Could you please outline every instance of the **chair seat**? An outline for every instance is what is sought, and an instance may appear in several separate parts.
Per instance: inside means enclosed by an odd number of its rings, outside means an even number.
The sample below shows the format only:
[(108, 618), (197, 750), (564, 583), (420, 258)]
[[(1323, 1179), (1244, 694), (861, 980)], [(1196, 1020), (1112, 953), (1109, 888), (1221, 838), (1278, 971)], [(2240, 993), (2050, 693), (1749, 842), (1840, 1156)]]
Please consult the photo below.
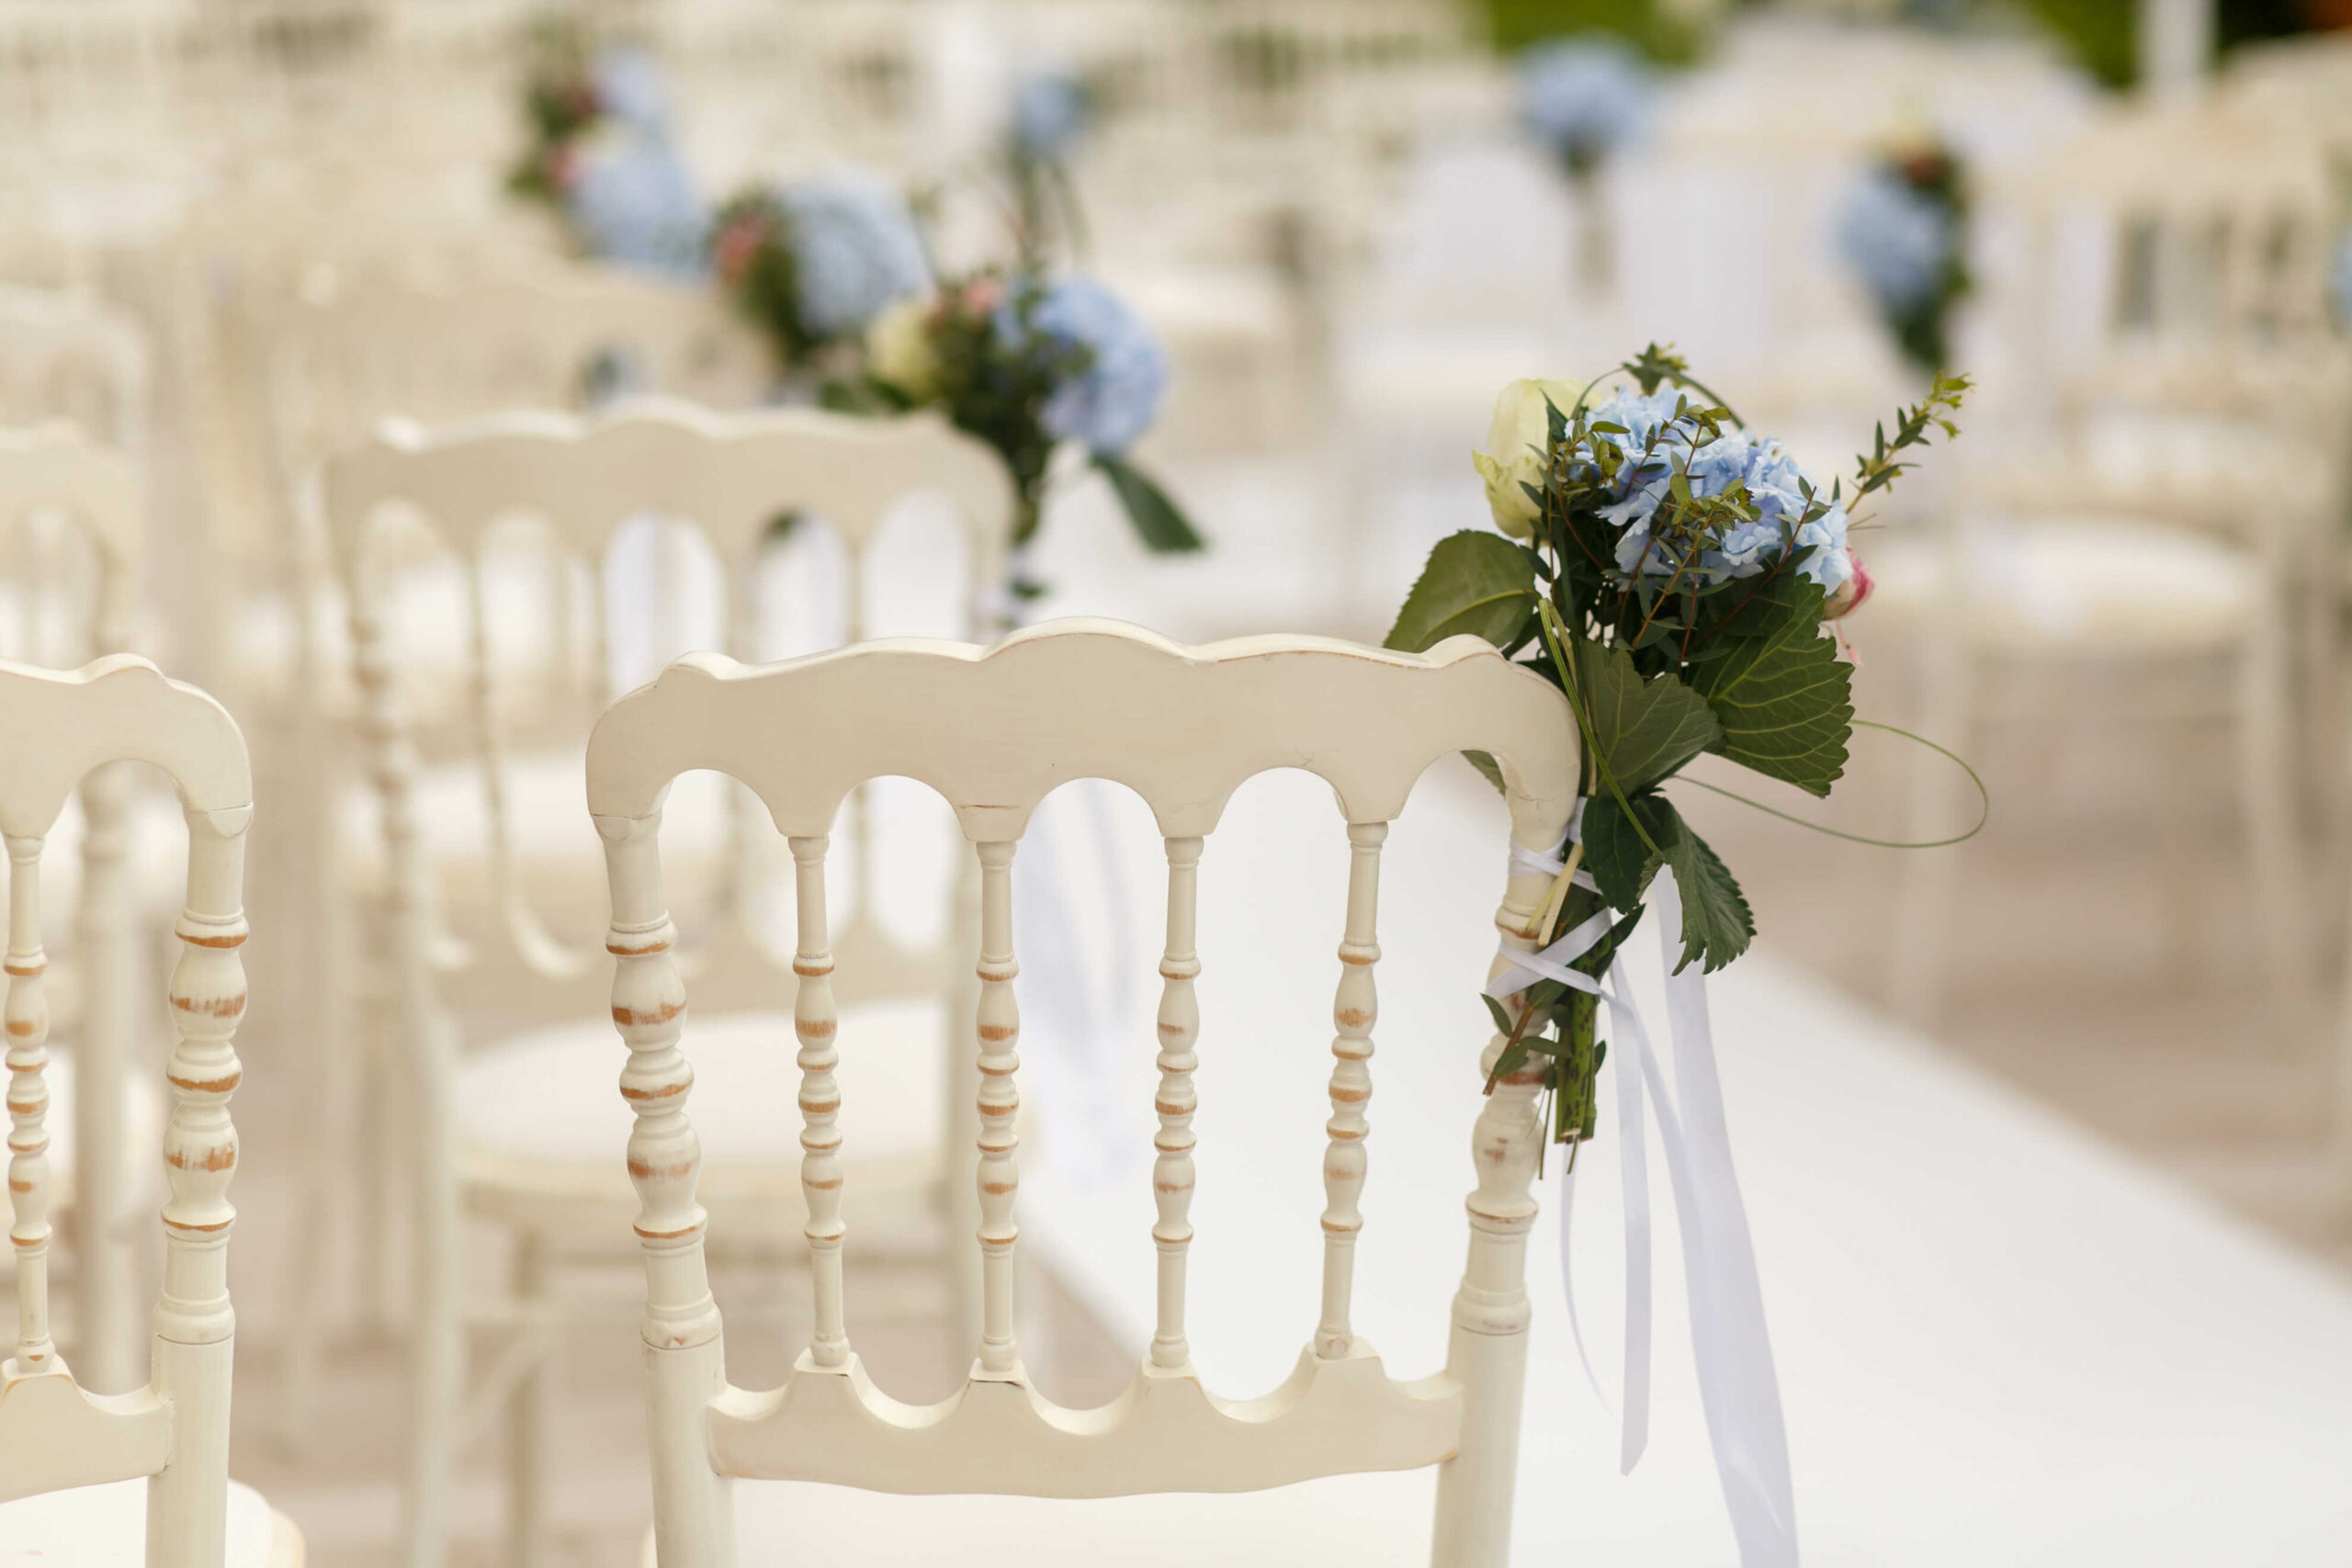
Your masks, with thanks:
[[(626, 1150), (634, 1117), (616, 1089), (625, 1052), (611, 1025), (602, 1021), (532, 1031), (469, 1054), (458, 1074), (457, 1104), (464, 1173), (472, 1206), (529, 1225), (555, 1224), (559, 1209), (579, 1210), (625, 1241), (637, 1200), (626, 1171)], [(683, 1044), (695, 1077), (688, 1111), (704, 1150), (701, 1198), (713, 1211), (738, 1205), (759, 1212), (765, 1230), (783, 1224), (797, 1235), (799, 1140), (797, 1045), (790, 1013), (753, 1012), (697, 1017), (689, 1012)], [(838, 1035), (846, 1205), (853, 1220), (869, 1201), (928, 1187), (938, 1179), (945, 1117), (944, 1073), (947, 1009), (939, 999), (913, 998), (843, 1008)], [(729, 1241), (729, 1223), (714, 1222), (714, 1241)]]
[[(40, 1495), (0, 1505), (0, 1568), (144, 1568), (147, 1480), (140, 1478)], [(232, 1481), (229, 1487), (225, 1568), (302, 1568), (306, 1552), (300, 1530), (254, 1489)]]
[[(732, 1487), (740, 1568), (777, 1568), (814, 1562), (923, 1565), (949, 1556), (963, 1568), (1095, 1568), (1114, 1563), (1123, 1568), (1292, 1568), (1298, 1563), (1345, 1562), (1373, 1568), (1419, 1568), (1429, 1562), (1435, 1472), (1339, 1476), (1258, 1493), (1214, 1495), (1173, 1494), (1076, 1501), (1002, 1496), (898, 1496), (805, 1483), (735, 1481)], [(643, 1562), (653, 1563), (650, 1536)]]
[(2239, 644), (2259, 607), (2263, 591), (2261, 568), (2249, 553), (2199, 534), (2147, 524), (2089, 519), (1972, 529), (1955, 546), (1920, 538), (1891, 540), (1864, 548), (1876, 591), (1863, 616), (1926, 618), (1958, 605), (1973, 640), (2007, 646), (2087, 647), (2154, 652), (2213, 650)]

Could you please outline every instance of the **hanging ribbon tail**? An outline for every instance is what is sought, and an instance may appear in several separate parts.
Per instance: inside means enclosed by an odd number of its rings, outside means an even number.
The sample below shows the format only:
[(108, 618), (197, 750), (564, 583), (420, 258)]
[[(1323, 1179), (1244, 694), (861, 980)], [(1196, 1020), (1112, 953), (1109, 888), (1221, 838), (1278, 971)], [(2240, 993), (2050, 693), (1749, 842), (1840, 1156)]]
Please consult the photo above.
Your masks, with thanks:
[(1661, 938), (1680, 1112), (1679, 1117), (1650, 1053), (1643, 1053), (1643, 1073), (1654, 1098), (1680, 1223), (1694, 1348), (1702, 1404), (1743, 1568), (1794, 1568), (1798, 1562), (1792, 1481), (1781, 1403), (1765, 1319), (1753, 1244), (1734, 1170), (1703, 983), (1696, 967), (1674, 974), (1681, 912), (1671, 872), (1661, 869), (1651, 892)]
[(1631, 1473), (1645, 1451), (1648, 1433), (1653, 1317), (1651, 1214), (1643, 1112), (1643, 1080), (1652, 1056), (1645, 1028), (1634, 1002), (1622, 963), (1612, 964), (1608, 1000), (1612, 1032), (1618, 1036), (1618, 1059), (1615, 1066), (1624, 1227), (1625, 1268), (1624, 1367), (1620, 1473)]
[(1588, 1382), (1605, 1410), (1612, 1406), (1592, 1366), (1577, 1308), (1571, 1264), (1571, 1222), (1576, 1175), (1567, 1161), (1562, 1161), (1562, 1180), (1557, 1204), (1559, 1218), (1559, 1245), (1562, 1284), (1575, 1347)]

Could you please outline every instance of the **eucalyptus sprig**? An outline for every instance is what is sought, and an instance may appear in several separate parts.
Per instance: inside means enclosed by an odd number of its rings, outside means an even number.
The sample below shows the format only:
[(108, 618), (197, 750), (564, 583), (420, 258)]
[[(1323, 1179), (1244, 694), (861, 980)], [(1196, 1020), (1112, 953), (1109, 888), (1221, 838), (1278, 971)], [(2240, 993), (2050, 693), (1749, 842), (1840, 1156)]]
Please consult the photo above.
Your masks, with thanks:
[[(1598, 981), (1637, 924), (1657, 870), (1671, 869), (1680, 896), (1679, 963), (1714, 972), (1744, 953), (1755, 934), (1752, 911), (1731, 873), (1662, 791), (1691, 761), (1710, 752), (1823, 797), (1844, 773), (1854, 722), (1849, 670), (1826, 623), (1858, 604), (1867, 583), (1846, 547), (1849, 497), (1838, 483), (1820, 487), (1775, 443), (1755, 437), (1672, 350), (1653, 344), (1616, 368), (1641, 390), (1594, 402), (1598, 384), (1515, 383), (1498, 403), (1495, 434), (1478, 462), (1500, 532), (1462, 531), (1439, 543), (1399, 612), (1387, 646), (1419, 651), (1459, 632), (1477, 634), (1564, 692), (1583, 740), (1582, 828), (1537, 921), (1540, 947), (1611, 912), (1600, 937), (1567, 964)], [(1593, 1077), (1605, 1055), (1593, 993), (1545, 978), (1508, 1005), (1487, 999), (1503, 1043), (1492, 1076), (1507, 1076), (1543, 1057), (1554, 1137), (1573, 1144), (1593, 1133)], [(1857, 459), (1851, 502), (1883, 491), (1912, 466), (1903, 456), (1956, 430), (1967, 378), (1950, 376), (1874, 433), (1871, 451)], [(1499, 786), (1492, 758), (1471, 758)]]

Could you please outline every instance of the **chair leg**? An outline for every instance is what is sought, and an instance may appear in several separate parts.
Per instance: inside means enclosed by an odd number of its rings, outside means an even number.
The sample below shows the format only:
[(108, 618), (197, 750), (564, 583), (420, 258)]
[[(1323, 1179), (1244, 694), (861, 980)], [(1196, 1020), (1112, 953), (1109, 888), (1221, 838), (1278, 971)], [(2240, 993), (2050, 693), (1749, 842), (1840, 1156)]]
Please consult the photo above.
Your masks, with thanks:
[[(1939, 1015), (1947, 950), (1951, 937), (1951, 910), (1960, 888), (1960, 846), (1898, 852), (1890, 975), (1890, 1002), (1898, 1017), (1918, 1028), (1931, 1028)], [(1969, 753), (1976, 674), (1972, 649), (1957, 633), (1934, 635), (1922, 645), (1920, 733), (1964, 756)], [(1917, 840), (1946, 836), (1954, 830), (1958, 796), (1948, 761), (1918, 748), (1909, 777), (1905, 838)]]
[(2287, 645), (2275, 618), (2258, 615), (2241, 661), (2237, 699), (2240, 799), (2254, 879), (2255, 927), (2263, 949), (2259, 967), (2268, 989), (2274, 1024), (2284, 1032), (2300, 1029), (2309, 968), (2306, 959), (2306, 930), (2294, 860), (2296, 852), (2290, 761), (2294, 741), (2286, 720)]
[(454, 1081), (455, 1046), (446, 1024), (435, 1023), (413, 1046), (412, 1133), (404, 1150), (415, 1163), (410, 1351), (413, 1412), (404, 1537), (406, 1568), (440, 1568), (445, 1560), (464, 1352), (460, 1268), (461, 1220), (448, 1085)]
[[(508, 1568), (540, 1568), (547, 1548), (546, 1440), (548, 1428), (549, 1364), (558, 1346), (552, 1342), (545, 1346), (515, 1385), (507, 1408), (507, 1443)], [(514, 1302), (525, 1325), (522, 1332), (531, 1333), (548, 1289), (548, 1256), (543, 1238), (525, 1231), (514, 1237), (511, 1283)]]

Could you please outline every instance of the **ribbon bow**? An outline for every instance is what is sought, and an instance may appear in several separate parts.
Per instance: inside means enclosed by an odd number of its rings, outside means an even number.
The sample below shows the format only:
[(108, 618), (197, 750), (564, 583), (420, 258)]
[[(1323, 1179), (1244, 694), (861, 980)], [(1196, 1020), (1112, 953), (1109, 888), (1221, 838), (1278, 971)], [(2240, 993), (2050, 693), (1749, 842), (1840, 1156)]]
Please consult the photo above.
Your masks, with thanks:
[[(1486, 990), (1498, 1001), (1547, 979), (1598, 996), (1607, 1006), (1620, 1049), (1613, 1053), (1626, 1242), (1626, 1295), (1621, 1472), (1632, 1472), (1647, 1442), (1652, 1330), (1651, 1222), (1643, 1117), (1645, 1083), (1653, 1100), (1679, 1222), (1696, 1365), (1712, 1447), (1743, 1568), (1794, 1568), (1798, 1562), (1792, 1483), (1782, 1414), (1751, 1238), (1732, 1162), (1703, 979), (1695, 968), (1675, 973), (1672, 943), (1661, 943), (1679, 1107), (1667, 1087), (1619, 957), (1609, 965), (1607, 984), (1569, 965), (1608, 933), (1615, 916), (1606, 908), (1537, 953), (1503, 946), (1505, 967)], [(1562, 1281), (1579, 1360), (1604, 1404), (1576, 1313), (1569, 1249), (1574, 1173), (1564, 1169), (1559, 1201)], [(1680, 927), (1679, 897), (1669, 869), (1661, 869), (1650, 892), (1657, 921), (1668, 933)], [(1559, 875), (1566, 869), (1558, 852), (1541, 854), (1513, 843), (1510, 874)], [(1581, 801), (1558, 850), (1580, 840)], [(1579, 867), (1573, 885), (1599, 892), (1589, 873)]]

